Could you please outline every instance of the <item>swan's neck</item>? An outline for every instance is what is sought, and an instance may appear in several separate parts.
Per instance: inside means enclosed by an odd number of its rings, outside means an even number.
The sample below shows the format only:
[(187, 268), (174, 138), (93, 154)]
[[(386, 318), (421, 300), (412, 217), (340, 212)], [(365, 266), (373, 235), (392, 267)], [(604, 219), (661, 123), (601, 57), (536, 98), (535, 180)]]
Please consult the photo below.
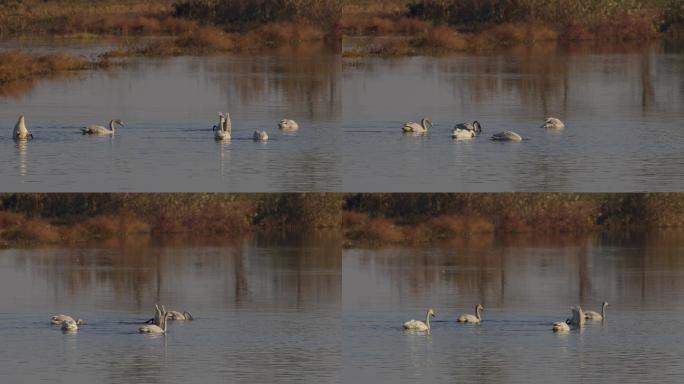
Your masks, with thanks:
[(604, 303), (602, 306), (602, 318), (605, 319), (606, 317), (606, 306)]
[(478, 320), (481, 320), (481, 307), (477, 306), (476, 307), (476, 316)]
[(25, 120), (22, 116), (18, 121), (16, 125), (16, 131), (21, 134), (25, 134), (27, 131), (27, 129), (25, 124)]
[(114, 120), (111, 120), (109, 126), (111, 131), (114, 132), (115, 130), (115, 124)]
[(426, 130), (428, 130), (428, 124), (426, 119), (422, 119), (421, 123), (422, 123), (423, 128)]
[(426, 324), (429, 331), (431, 327), (430, 324), (430, 314), (428, 311), (426, 318)]

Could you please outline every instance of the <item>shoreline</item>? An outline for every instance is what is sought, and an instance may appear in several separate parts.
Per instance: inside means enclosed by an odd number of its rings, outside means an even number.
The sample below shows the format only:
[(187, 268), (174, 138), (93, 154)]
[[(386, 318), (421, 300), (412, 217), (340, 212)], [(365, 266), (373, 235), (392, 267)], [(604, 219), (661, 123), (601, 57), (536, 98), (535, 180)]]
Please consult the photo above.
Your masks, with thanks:
[(319, 193), (293, 194), (149, 194), (136, 193), (116, 194), (20, 194), (6, 193), (0, 195), (0, 242), (6, 247), (15, 244), (73, 244), (138, 235), (181, 235), (216, 236), (226, 239), (237, 239), (261, 233), (298, 232), (329, 230), (338, 232), (346, 244), (369, 246), (434, 244), (479, 235), (532, 234), (560, 235), (575, 234), (603, 234), (618, 231), (636, 231), (684, 228), (684, 194), (673, 193), (647, 194), (514, 193), (510, 194), (466, 193), (442, 194), (357, 194)]

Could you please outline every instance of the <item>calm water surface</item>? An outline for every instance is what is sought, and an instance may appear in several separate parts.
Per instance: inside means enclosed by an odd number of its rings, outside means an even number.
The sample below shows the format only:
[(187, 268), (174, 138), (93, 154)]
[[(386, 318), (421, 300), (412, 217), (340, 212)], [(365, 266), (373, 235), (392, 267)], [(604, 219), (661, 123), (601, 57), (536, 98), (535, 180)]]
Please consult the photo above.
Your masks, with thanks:
[[(0, 251), (0, 371), (4, 382), (161, 382), (450, 382), (569, 382), (678, 383), (684, 373), (681, 319), (684, 314), (684, 234), (667, 234), (630, 238), (599, 238), (478, 237), (429, 248), (344, 249), (338, 237), (323, 235), (288, 240), (260, 238), (232, 243), (211, 240), (139, 239), (78, 248), (8, 249)], [(154, 302), (194, 313), (196, 321), (170, 323), (168, 335), (160, 337), (136, 334), (140, 322), (151, 317)], [(571, 304), (596, 309), (604, 299), (609, 302), (607, 321), (588, 324), (584, 330), (561, 335), (551, 332), (551, 323), (567, 318)], [(434, 307), (437, 313), (431, 336), (405, 333), (400, 324), (411, 318), (422, 318), (427, 307)], [(48, 324), (49, 314), (68, 312), (87, 320), (77, 334), (65, 334)], [(454, 319), (480, 302), (486, 307), (482, 325), (458, 325)]]
[[(0, 152), (0, 183), (3, 191), (401, 191), (635, 191), (684, 190), (684, 53), (657, 45), (635, 48), (541, 47), (488, 54), (386, 59), (343, 59), (338, 55), (305, 50), (269, 55), (230, 55), (165, 59), (136, 59), (126, 66), (31, 84), (19, 90), (6, 90), (0, 101)], [(77, 128), (92, 123), (104, 124), (116, 117), (129, 123), (113, 138), (81, 137)], [(454, 142), (449, 135), (455, 122), (477, 119), (484, 125), (484, 136), (469, 142)], [(218, 110), (232, 112), (234, 140), (226, 145), (214, 142), (210, 126), (216, 123)], [(402, 122), (431, 116), (437, 125), (426, 137), (404, 136), (400, 131)], [(37, 139), (19, 145), (8, 137), (19, 113), (25, 113)], [(493, 143), (487, 137), (506, 128), (515, 130), (529, 140), (519, 143)], [(558, 134), (537, 128), (547, 114), (564, 119), (569, 127)], [(297, 134), (283, 134), (274, 127), (282, 117), (297, 119), (302, 127)], [(267, 129), (272, 139), (267, 143), (255, 143), (250, 138), (255, 129)], [(101, 46), (77, 44), (76, 53), (93, 55), (101, 50)], [(50, 44), (32, 43), (35, 51), (55, 50)], [(68, 50), (68, 44), (62, 43), (59, 50)]]

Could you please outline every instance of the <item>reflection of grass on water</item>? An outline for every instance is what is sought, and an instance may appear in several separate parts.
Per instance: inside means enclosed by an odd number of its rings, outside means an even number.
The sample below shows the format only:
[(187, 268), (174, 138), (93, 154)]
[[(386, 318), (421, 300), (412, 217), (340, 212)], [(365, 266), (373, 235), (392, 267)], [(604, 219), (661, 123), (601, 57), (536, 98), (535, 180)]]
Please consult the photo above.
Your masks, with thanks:
[(572, 194), (564, 193), (478, 194), (333, 194), (21, 194), (4, 194), (0, 196), (0, 240), (7, 242), (69, 243), (137, 234), (158, 234), (191, 233), (236, 238), (258, 231), (288, 230), (301, 232), (321, 228), (330, 228), (343, 232), (349, 241), (367, 243), (426, 243), (466, 237), (477, 234), (528, 233), (554, 234), (595, 232), (604, 230), (684, 227), (684, 194)]

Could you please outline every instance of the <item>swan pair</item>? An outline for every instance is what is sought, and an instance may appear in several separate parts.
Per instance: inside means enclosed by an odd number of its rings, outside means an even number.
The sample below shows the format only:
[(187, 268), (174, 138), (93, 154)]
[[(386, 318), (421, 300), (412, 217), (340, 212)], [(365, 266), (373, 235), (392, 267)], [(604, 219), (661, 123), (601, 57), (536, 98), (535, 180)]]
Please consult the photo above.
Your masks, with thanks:
[(470, 123), (465, 123), (457, 124), (454, 128), (452, 132), (452, 138), (459, 140), (465, 140), (474, 138), (478, 136), (482, 131), (481, 124), (477, 121)]
[(572, 329), (580, 329), (584, 327), (585, 321), (585, 314), (580, 306), (570, 308), (572, 312), (572, 317), (563, 322), (555, 322), (552, 327), (552, 331), (561, 333), (570, 331)]
[(215, 132), (215, 139), (218, 141), (227, 141), (231, 140), (232, 130), (232, 123), (230, 113), (226, 112), (225, 114), (219, 112), (219, 125), (212, 128)]
[[(278, 129), (285, 132), (294, 132), (299, 130), (299, 126), (297, 122), (293, 120), (289, 119), (282, 119), (278, 124)], [(253, 137), (254, 141), (258, 141), (263, 142), (268, 141), (269, 137), (266, 131), (255, 130)]]
[(554, 323), (552, 328), (554, 332), (568, 332), (571, 328), (581, 329), (584, 325), (586, 320), (603, 321), (606, 317), (606, 307), (608, 306), (608, 302), (603, 302), (602, 306), (601, 313), (594, 311), (583, 311), (581, 306), (571, 308), (572, 312), (572, 317), (564, 322), (558, 322)]
[(59, 314), (51, 316), (50, 321), (51, 325), (60, 325), (61, 330), (67, 332), (74, 332), (78, 331), (78, 325), (84, 324), (82, 319), (74, 320), (71, 316), (63, 314)]
[(109, 124), (109, 128), (103, 126), (95, 125), (91, 125), (81, 128), (81, 133), (84, 135), (92, 135), (101, 136), (114, 135), (116, 130), (116, 125), (123, 127), (125, 126), (124, 122), (119, 119), (112, 119)]
[[(505, 132), (498, 133), (492, 136), (492, 141), (509, 141), (518, 142), (523, 140), (522, 136), (515, 132), (511, 131), (503, 131)], [(560, 130), (566, 127), (565, 125), (560, 119), (552, 117), (546, 118), (544, 124), (540, 127), (549, 130)]]
[(171, 314), (167, 312), (164, 306), (159, 306), (155, 303), (155, 309), (154, 324), (150, 324), (139, 328), (139, 333), (165, 334), (167, 330), (167, 320), (170, 318)]
[[(403, 328), (407, 330), (422, 332), (430, 332), (431, 328), (430, 323), (430, 317), (436, 317), (433, 308), (428, 309), (425, 322), (413, 319), (408, 321), (403, 324)], [(457, 322), (462, 323), (469, 323), (478, 324), (482, 321), (481, 313), (484, 308), (481, 304), (477, 304), (475, 308), (475, 315), (469, 314), (463, 314), (457, 318)]]

